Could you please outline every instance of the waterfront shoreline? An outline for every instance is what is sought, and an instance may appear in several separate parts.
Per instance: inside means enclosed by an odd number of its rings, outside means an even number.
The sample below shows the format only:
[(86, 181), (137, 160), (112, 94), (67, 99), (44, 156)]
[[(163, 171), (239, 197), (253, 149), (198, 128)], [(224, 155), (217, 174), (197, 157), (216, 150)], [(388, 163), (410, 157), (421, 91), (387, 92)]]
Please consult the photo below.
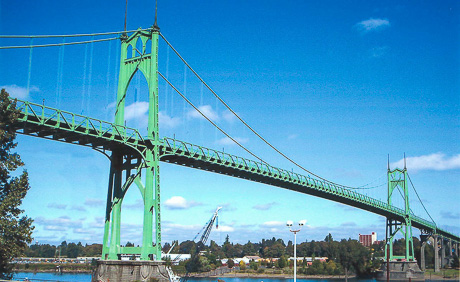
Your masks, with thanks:
[[(242, 273), (235, 272), (231, 272), (220, 275), (214, 275), (204, 276), (198, 275), (189, 277), (194, 278), (216, 278), (214, 279), (223, 278), (242, 278), (265, 279), (293, 279), (293, 275), (281, 274)], [(297, 275), (297, 279), (314, 280), (344, 280), (346, 276), (342, 275)], [(459, 277), (452, 277), (446, 278), (441, 275), (437, 275), (425, 273), (425, 280), (428, 281), (432, 280), (453, 281), (459, 281)], [(18, 273), (59, 273), (54, 270), (42, 270), (38, 271), (30, 270), (24, 270), (23, 269), (13, 272)], [(61, 274), (92, 274), (94, 271), (80, 270), (66, 271), (64, 270)], [(359, 278), (355, 275), (351, 275), (347, 277), (350, 279), (356, 279)]]

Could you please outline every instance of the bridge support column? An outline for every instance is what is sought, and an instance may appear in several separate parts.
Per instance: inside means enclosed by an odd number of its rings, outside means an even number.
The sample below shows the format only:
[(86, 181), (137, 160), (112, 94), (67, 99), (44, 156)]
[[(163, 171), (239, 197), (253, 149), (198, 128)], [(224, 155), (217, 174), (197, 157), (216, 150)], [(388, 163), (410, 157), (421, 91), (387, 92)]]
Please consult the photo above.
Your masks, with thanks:
[[(139, 140), (144, 142), (145, 148), (134, 147), (128, 148), (124, 147), (112, 152), (108, 194), (107, 198), (106, 219), (103, 243), (103, 259), (114, 260), (119, 260), (122, 255), (130, 256), (132, 255), (139, 256), (141, 260), (161, 260), (161, 234), (159, 161), (160, 151), (158, 90), (158, 51), (159, 29), (155, 24), (151, 29), (145, 30), (139, 29), (129, 36), (124, 33), (121, 38), (121, 53), (115, 119), (115, 125), (125, 126), (126, 121), (124, 113), (128, 86), (136, 73), (143, 75), (146, 79), (148, 87), (148, 140)], [(136, 184), (140, 191), (144, 203), (142, 247), (121, 247), (120, 240), (121, 206), (125, 194), (132, 183)], [(145, 183), (142, 182), (141, 171), (145, 179)], [(141, 264), (144, 269), (147, 264)], [(126, 130), (125, 127), (118, 130)]]
[[(407, 261), (415, 261), (412, 231), (412, 215), (409, 204), (409, 195), (407, 181), (407, 169), (397, 169), (392, 170), (388, 167), (387, 177), (388, 175), (388, 205), (392, 206), (392, 196), (394, 191), (400, 189), (403, 191), (405, 204), (404, 211), (404, 218), (387, 218), (386, 223), (387, 227), (388, 240), (385, 251), (386, 255), (385, 257), (389, 256), (389, 260), (398, 259), (404, 259)], [(405, 256), (395, 256), (393, 253), (393, 244), (395, 236), (399, 232), (405, 237)], [(387, 250), (389, 247), (389, 253)]]
[(441, 251), (441, 261), (440, 268), (444, 268), (446, 264), (446, 259), (445, 252), (446, 254), (445, 245), (445, 240), (442, 236), (440, 239)]
[(421, 251), (421, 255), (420, 257), (421, 259), (420, 263), (422, 272), (423, 271), (427, 270), (426, 269), (425, 254), (425, 252), (426, 242), (422, 243), (420, 251)]
[(439, 252), (438, 241), (438, 235), (433, 235), (433, 239), (434, 243), (433, 245), (434, 249), (434, 272), (439, 272), (440, 270)]

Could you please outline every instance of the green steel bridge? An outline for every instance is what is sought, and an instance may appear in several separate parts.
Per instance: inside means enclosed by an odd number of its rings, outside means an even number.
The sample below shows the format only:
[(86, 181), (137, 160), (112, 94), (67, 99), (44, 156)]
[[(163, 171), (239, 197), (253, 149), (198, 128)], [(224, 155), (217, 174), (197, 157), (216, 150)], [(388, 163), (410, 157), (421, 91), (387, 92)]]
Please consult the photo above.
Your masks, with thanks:
[[(359, 208), (385, 217), (389, 238), (386, 246), (389, 259), (403, 258), (409, 260), (414, 260), (414, 251), (412, 235), (412, 226), (420, 229), (422, 233), (460, 243), (459, 235), (441, 229), (433, 222), (416, 215), (410, 210), (406, 169), (388, 169), (388, 202), (383, 202), (357, 192), (350, 187), (339, 185), (313, 175), (303, 175), (272, 166), (268, 163), (248, 159), (170, 138), (159, 137), (158, 81), (160, 76), (189, 104), (224, 134), (236, 143), (241, 146), (237, 141), (233, 139), (201, 112), (158, 71), (158, 43), (160, 36), (184, 63), (215, 96), (239, 118), (217, 94), (211, 89), (170, 44), (160, 32), (155, 22), (152, 28), (123, 32), (118, 38), (121, 42), (120, 66), (116, 106), (115, 122), (111, 123), (89, 117), (16, 99), (16, 107), (19, 111), (19, 118), (12, 126), (17, 133), (89, 147), (106, 155), (111, 162), (107, 198), (103, 244), (103, 259), (118, 260), (121, 254), (140, 254), (141, 261), (161, 258), (160, 178), (159, 167), (160, 161), (244, 179), (319, 197)], [(144, 204), (143, 238), (141, 247), (122, 247), (120, 243), (121, 203), (126, 192), (133, 183), (140, 189)], [(124, 126), (126, 118), (124, 114), (127, 89), (133, 77), (139, 71), (147, 80), (149, 91), (148, 136), (144, 137), (135, 129)], [(397, 233), (401, 233), (406, 237), (406, 256), (393, 256), (393, 241)], [(393, 192), (397, 187), (404, 191), (405, 209), (392, 205)], [(14, 47), (0, 47), (0, 49), (56, 46), (60, 44)], [(101, 41), (110, 39), (103, 39), (76, 43), (62, 43), (67, 45)], [(244, 121), (240, 119), (244, 124), (250, 128)]]
[[(404, 210), (338, 185), (296, 173), (260, 162), (252, 160), (166, 137), (160, 140), (159, 144), (160, 154), (160, 161), (231, 176), (278, 187), (335, 201), (365, 210), (382, 216), (404, 222), (405, 214)], [(151, 140), (143, 138), (136, 129), (123, 126), (64, 111), (25, 101), (17, 100), (17, 107), (20, 111), (21, 115), (14, 127), (18, 133), (69, 143), (90, 147), (101, 152), (120, 150), (137, 158), (142, 158), (142, 154), (145, 150), (152, 149), (155, 145)], [(439, 228), (433, 222), (412, 214), (412, 225), (417, 228), (434, 234), (438, 234), (460, 243), (460, 236)]]

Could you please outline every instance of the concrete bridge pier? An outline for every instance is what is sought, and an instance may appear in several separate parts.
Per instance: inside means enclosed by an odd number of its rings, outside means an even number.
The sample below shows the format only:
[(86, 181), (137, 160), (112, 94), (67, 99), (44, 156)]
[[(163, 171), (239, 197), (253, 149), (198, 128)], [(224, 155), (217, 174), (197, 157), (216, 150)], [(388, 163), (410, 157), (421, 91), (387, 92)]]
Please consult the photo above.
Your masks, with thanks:
[(448, 246), (447, 244), (448, 249), (448, 253), (447, 266), (450, 266), (453, 261), (453, 252), (452, 248), (453, 244), (452, 239), (448, 239)]
[(433, 239), (434, 255), (434, 272), (439, 272), (440, 270), (439, 252), (438, 243), (438, 235), (433, 235)]
[(420, 267), (422, 271), (425, 271), (426, 269), (426, 264), (425, 251), (428, 241), (432, 241), (431, 242), (433, 246), (433, 238), (428, 234), (421, 234), (420, 237), (421, 248), (420, 249)]
[(421, 257), (420, 262), (421, 270), (424, 271), (426, 270), (425, 253), (425, 248), (427, 243), (426, 241), (422, 243), (421, 246), (420, 250), (421, 254), (420, 259)]
[(445, 240), (442, 236), (440, 240), (441, 256), (441, 263), (440, 267), (443, 268), (444, 268), (446, 264), (445, 247)]
[(133, 281), (146, 282), (150, 281), (165, 282), (170, 282), (170, 277), (164, 261), (143, 261), (131, 260), (127, 261), (115, 260), (99, 260), (97, 263), (97, 267), (95, 271), (92, 275), (92, 282), (122, 282)]

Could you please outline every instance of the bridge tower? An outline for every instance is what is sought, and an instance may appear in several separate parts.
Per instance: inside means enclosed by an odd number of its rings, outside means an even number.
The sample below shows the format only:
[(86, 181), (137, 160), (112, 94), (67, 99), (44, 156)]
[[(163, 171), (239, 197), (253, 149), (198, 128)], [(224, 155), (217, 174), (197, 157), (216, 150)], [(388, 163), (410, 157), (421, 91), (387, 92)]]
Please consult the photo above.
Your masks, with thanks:
[[(402, 219), (387, 218), (386, 222), (387, 234), (387, 243), (385, 246), (385, 252), (386, 256), (385, 259), (389, 256), (389, 260), (400, 259), (404, 259), (407, 261), (414, 261), (414, 252), (412, 232), (412, 217), (409, 202), (409, 195), (407, 179), (407, 170), (405, 166), (403, 170), (398, 168), (392, 170), (388, 167), (387, 177), (388, 175), (388, 205), (392, 206), (392, 198), (395, 190), (399, 190), (404, 198), (404, 218)], [(405, 239), (405, 256), (396, 256), (393, 252), (393, 244), (395, 237), (399, 232), (402, 233)]]
[[(406, 166), (405, 164), (403, 169), (397, 168), (391, 171), (388, 163), (388, 170), (387, 174), (388, 178), (388, 206), (391, 207), (394, 193), (398, 190), (404, 200), (403, 217), (387, 217), (386, 224), (387, 241), (385, 247), (385, 261), (382, 268), (381, 276), (377, 279), (382, 280), (397, 280), (399, 281), (409, 279), (420, 280), (424, 280), (424, 273), (420, 269), (415, 259), (412, 232), (412, 215), (409, 203), (409, 195), (407, 179), (408, 178)], [(398, 233), (402, 233), (405, 239), (405, 255), (395, 255), (394, 252), (393, 245), (395, 237)]]
[[(124, 113), (127, 89), (135, 73), (139, 72), (146, 78), (149, 94), (148, 129), (148, 149), (139, 153), (136, 149), (130, 150), (121, 148), (112, 151), (109, 180), (103, 243), (102, 260), (119, 260), (122, 254), (130, 255), (140, 254), (140, 260), (161, 260), (160, 195), (159, 160), (158, 87), (158, 51), (159, 29), (155, 23), (152, 29), (145, 30), (139, 29), (129, 36), (124, 33), (121, 38), (121, 48), (120, 67), (116, 105), (115, 124), (120, 125), (125, 125), (125, 118)], [(121, 247), (120, 242), (121, 206), (127, 190), (133, 182), (138, 187), (143, 199), (143, 232), (142, 247)]]

